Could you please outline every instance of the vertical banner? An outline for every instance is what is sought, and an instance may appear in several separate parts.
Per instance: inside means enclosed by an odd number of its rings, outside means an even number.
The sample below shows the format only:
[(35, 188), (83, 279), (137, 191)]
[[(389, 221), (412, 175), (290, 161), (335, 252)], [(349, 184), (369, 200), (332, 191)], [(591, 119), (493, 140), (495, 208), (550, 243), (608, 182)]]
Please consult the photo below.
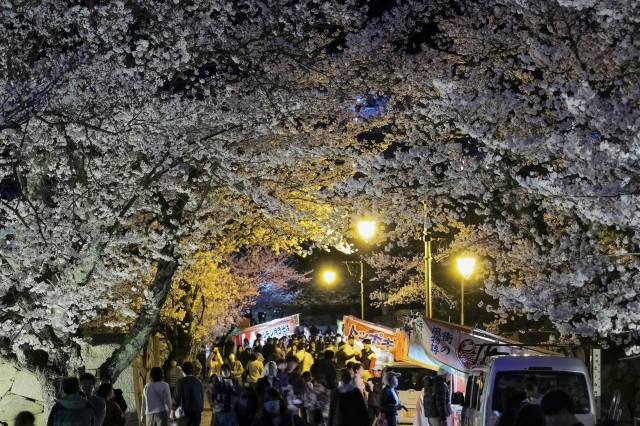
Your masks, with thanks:
[(371, 345), (391, 353), (395, 353), (396, 341), (396, 334), (394, 329), (386, 327), (362, 320), (352, 316), (345, 316), (343, 319), (344, 324), (343, 328), (344, 336), (353, 335), (360, 341), (367, 338), (371, 340)]
[(239, 332), (233, 336), (237, 345), (242, 345), (245, 338), (249, 339), (250, 344), (252, 347), (257, 334), (260, 333), (264, 339), (272, 337), (278, 338), (291, 335), (295, 333), (296, 329), (299, 325), (299, 314), (293, 315), (277, 319), (264, 323), (249, 327)]

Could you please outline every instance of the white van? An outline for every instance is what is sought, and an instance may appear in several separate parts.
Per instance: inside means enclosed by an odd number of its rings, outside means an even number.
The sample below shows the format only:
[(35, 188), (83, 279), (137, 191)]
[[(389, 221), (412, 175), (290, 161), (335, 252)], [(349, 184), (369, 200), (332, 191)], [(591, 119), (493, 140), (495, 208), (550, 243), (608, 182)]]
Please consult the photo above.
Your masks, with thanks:
[(523, 401), (526, 397), (525, 387), (525, 381), (536, 378), (540, 393), (559, 388), (568, 392), (573, 398), (577, 405), (576, 416), (585, 426), (594, 426), (596, 422), (595, 404), (591, 382), (587, 369), (583, 362), (576, 358), (560, 356), (518, 355), (503, 355), (501, 356), (489, 356), (481, 363), (473, 367), (468, 376), (461, 418), (462, 426), (494, 426), (502, 410), (502, 393), (508, 388), (514, 388)]

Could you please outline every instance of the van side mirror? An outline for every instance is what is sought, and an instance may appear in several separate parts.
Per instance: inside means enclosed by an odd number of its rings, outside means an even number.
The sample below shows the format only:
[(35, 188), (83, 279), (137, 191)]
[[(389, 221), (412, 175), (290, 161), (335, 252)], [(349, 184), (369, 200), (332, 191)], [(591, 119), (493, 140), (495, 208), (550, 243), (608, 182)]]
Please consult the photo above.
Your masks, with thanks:
[(452, 395), (451, 400), (451, 404), (460, 405), (464, 405), (464, 394), (461, 392), (454, 392)]

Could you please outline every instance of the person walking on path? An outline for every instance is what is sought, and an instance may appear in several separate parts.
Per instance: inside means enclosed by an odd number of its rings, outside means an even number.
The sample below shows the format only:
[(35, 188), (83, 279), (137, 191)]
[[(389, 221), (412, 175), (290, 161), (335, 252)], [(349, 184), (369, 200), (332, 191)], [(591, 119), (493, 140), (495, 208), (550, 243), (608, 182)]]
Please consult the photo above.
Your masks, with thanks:
[(250, 387), (256, 388), (258, 379), (263, 375), (264, 366), (262, 362), (258, 358), (256, 354), (251, 354), (249, 358), (249, 362), (246, 367), (247, 375), (247, 380), (246, 380)]
[(345, 370), (341, 378), (342, 384), (332, 391), (329, 410), (328, 426), (370, 426), (368, 412), (361, 392), (352, 381), (349, 372)]
[(168, 381), (170, 388), (170, 392), (173, 397), (175, 390), (177, 382), (180, 378), (184, 377), (184, 373), (178, 365), (178, 361), (174, 359), (175, 360), (171, 360), (171, 366), (168, 372)]
[(48, 417), (47, 426), (63, 426), (71, 424), (78, 425), (95, 426), (95, 419), (96, 415), (95, 410), (91, 404), (87, 399), (80, 395), (80, 383), (78, 377), (69, 377), (62, 380), (62, 385), (65, 396), (57, 400)]
[(437, 376), (433, 377), (428, 377), (425, 382), (423, 401), (424, 414), (428, 421), (429, 426), (447, 426), (451, 415), (450, 397), (449, 388), (447, 384), (451, 374), (441, 367), (438, 371)]
[(161, 367), (153, 367), (150, 372), (151, 382), (146, 384), (143, 390), (141, 408), (141, 420), (148, 426), (168, 426), (169, 418), (169, 414), (171, 410), (171, 397), (169, 384), (163, 381), (163, 373)]
[(326, 387), (333, 391), (337, 386), (337, 373), (335, 363), (335, 353), (331, 350), (326, 350), (323, 354), (323, 358), (314, 363), (314, 364), (311, 368), (311, 372), (314, 377), (318, 375), (324, 376), (325, 380)]
[(96, 412), (95, 426), (102, 426), (106, 412), (106, 401), (95, 394), (95, 388), (97, 381), (96, 377), (90, 373), (83, 373), (79, 379), (81, 389), (87, 399), (93, 406)]
[(229, 364), (231, 368), (231, 372), (234, 379), (235, 379), (239, 382), (241, 382), (243, 373), (244, 371), (244, 367), (240, 361), (236, 359), (236, 358), (235, 354), (231, 353), (228, 358), (229, 360)]
[[(111, 399), (111, 401), (116, 403), (124, 414), (127, 410), (128, 406), (123, 396), (123, 390), (113, 387), (113, 396)], [(113, 385), (112, 376), (108, 373), (103, 373), (100, 377), (101, 384), (108, 383)]]
[(237, 418), (234, 409), (240, 389), (239, 382), (232, 377), (230, 365), (225, 363), (221, 367), (220, 377), (214, 377), (212, 385), (207, 392), (207, 396), (212, 409), (212, 417), (211, 426), (237, 426)]
[(380, 414), (380, 400), (383, 388), (382, 378), (381, 376), (382, 368), (381, 364), (377, 363), (372, 367), (373, 375), (367, 382), (368, 400), (368, 409), (370, 422), (373, 423), (374, 419)]
[(390, 371), (385, 374), (385, 378), (384, 380), (385, 384), (380, 397), (380, 409), (381, 415), (384, 415), (388, 426), (397, 426), (398, 422), (398, 416), (397, 412), (401, 409), (407, 409), (401, 402), (396, 389), (398, 385), (398, 378), (401, 374), (391, 371)]
[(251, 426), (309, 426), (309, 424), (298, 415), (288, 413), (287, 404), (281, 394), (275, 388), (269, 388), (265, 393), (262, 407), (260, 415), (254, 419)]
[[(193, 375), (195, 370), (193, 363), (189, 362), (185, 362), (182, 366), (182, 370), (186, 376), (177, 381), (170, 419), (178, 418), (178, 424), (181, 426), (200, 426), (202, 413), (204, 406), (204, 395), (202, 383)], [(181, 411), (182, 416), (177, 416), (175, 411)]]
[(105, 426), (125, 426), (126, 418), (118, 404), (110, 400), (113, 398), (113, 386), (109, 383), (103, 383), (98, 387), (97, 396), (103, 398), (106, 404), (105, 416), (102, 425)]
[(277, 376), (278, 370), (276, 363), (273, 360), (267, 363), (265, 371), (265, 375), (259, 379), (258, 379), (257, 383), (256, 388), (259, 398), (262, 398), (268, 388), (273, 388), (277, 389), (280, 394), (283, 394), (283, 390), (280, 381)]

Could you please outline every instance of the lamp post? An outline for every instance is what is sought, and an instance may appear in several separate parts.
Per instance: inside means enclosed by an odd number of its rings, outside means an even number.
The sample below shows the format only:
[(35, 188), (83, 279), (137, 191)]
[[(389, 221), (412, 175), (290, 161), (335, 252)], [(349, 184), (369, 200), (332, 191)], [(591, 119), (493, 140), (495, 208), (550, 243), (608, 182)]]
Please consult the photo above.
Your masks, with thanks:
[(387, 315), (387, 307), (386, 303), (388, 299), (388, 293), (385, 289), (381, 289), (379, 293), (379, 299), (381, 303), (381, 307), (382, 313), (383, 316)]
[[(364, 320), (365, 299), (364, 298), (364, 264), (363, 257), (360, 255), (359, 261), (342, 261), (342, 263), (349, 264), (358, 263), (360, 268), (359, 280), (360, 288), (361, 315), (361, 319)], [(376, 226), (376, 221), (359, 221), (357, 224), (357, 229), (358, 233), (366, 242), (375, 234)], [(329, 284), (336, 280), (336, 272), (329, 270), (323, 272), (323, 280)]]
[(432, 303), (432, 288), (431, 265), (432, 260), (431, 243), (433, 240), (427, 226), (427, 205), (426, 201), (422, 201), (424, 213), (423, 224), (424, 257), (424, 265), (425, 273), (424, 277), (425, 289), (425, 309), (427, 318), (433, 318)]
[[(357, 228), (359, 235), (367, 242), (375, 234), (376, 226), (376, 221), (359, 221), (357, 224)], [(360, 274), (361, 308), (361, 319), (364, 320), (364, 308), (365, 304), (364, 295), (364, 264), (362, 255), (360, 255)]]
[(465, 279), (468, 279), (473, 272), (476, 262), (475, 258), (469, 257), (461, 257), (457, 259), (457, 263), (458, 269), (461, 275), (461, 303), (460, 324), (464, 326), (464, 285)]
[(425, 296), (426, 314), (427, 318), (432, 318), (432, 292), (431, 269), (431, 262), (432, 258), (431, 249), (431, 243), (432, 241), (430, 233), (425, 225), (423, 229), (424, 251), (425, 273)]

